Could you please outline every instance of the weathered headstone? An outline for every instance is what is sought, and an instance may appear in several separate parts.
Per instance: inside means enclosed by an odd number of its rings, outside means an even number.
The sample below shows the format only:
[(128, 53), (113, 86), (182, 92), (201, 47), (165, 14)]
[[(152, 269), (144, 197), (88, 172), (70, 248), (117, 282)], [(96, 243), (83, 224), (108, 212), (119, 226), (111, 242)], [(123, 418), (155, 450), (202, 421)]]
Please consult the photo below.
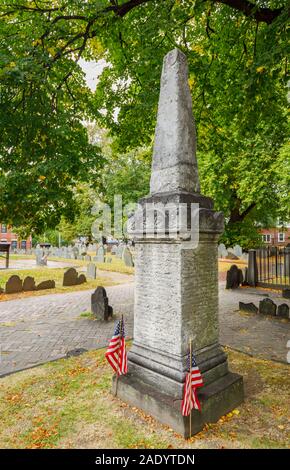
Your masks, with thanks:
[(36, 286), (36, 290), (42, 290), (51, 289), (55, 288), (55, 281), (53, 280), (46, 280), (44, 281), (43, 281)]
[(75, 268), (70, 268), (64, 273), (63, 282), (63, 286), (70, 286), (77, 285), (78, 274)]
[(22, 291), (23, 289), (22, 281), (18, 275), (14, 275), (10, 277), (6, 283), (5, 289), (5, 293), (8, 294), (17, 293)]
[(86, 276), (83, 274), (79, 274), (81, 275), (78, 275), (77, 281), (77, 285), (79, 285), (87, 282)]
[(33, 277), (29, 276), (28, 276), (24, 279), (23, 284), (23, 291), (34, 291), (36, 288), (35, 283), (35, 279)]
[(254, 303), (245, 303), (240, 301), (239, 304), (239, 310), (242, 311), (249, 313), (258, 313), (259, 310), (258, 307), (256, 307)]
[(102, 263), (106, 262), (105, 261), (105, 250), (102, 244), (98, 249), (97, 252), (97, 262)]
[(233, 249), (234, 254), (239, 258), (242, 256), (242, 249), (239, 245), (235, 245)]
[[(179, 50), (175, 49), (164, 58), (151, 176), (150, 195), (140, 200), (137, 212), (129, 225), (135, 240), (135, 264), (136, 268), (134, 330), (134, 341), (128, 356), (129, 374), (118, 377), (118, 388), (114, 379), (114, 390), (118, 397), (154, 416), (185, 437), (189, 436), (189, 419), (191, 419), (191, 434), (201, 431), (205, 423), (216, 421), (243, 401), (243, 377), (228, 371), (227, 357), (219, 345), (218, 304), (218, 240), (223, 230), (223, 215), (213, 211), (213, 200), (200, 194), (200, 190), (195, 151), (195, 133), (186, 57)], [(199, 395), (201, 403), (201, 412), (195, 410), (191, 414), (191, 418), (182, 416), (180, 410), (183, 393), (190, 337), (193, 339), (193, 351), (203, 376), (204, 385)], [(166, 231), (159, 236), (160, 225), (157, 217), (148, 217), (146, 207), (157, 204), (178, 209), (185, 208), (187, 214), (194, 207), (194, 217), (182, 225), (182, 230), (176, 231), (176, 211), (172, 218), (168, 217)]]
[(290, 300), (290, 288), (285, 288), (283, 289), (282, 290), (282, 297), (285, 298), (289, 298)]
[(259, 302), (259, 312), (262, 314), (276, 316), (277, 308), (277, 307), (274, 301), (273, 302), (270, 298), (266, 298)]
[(96, 267), (94, 263), (89, 263), (87, 267), (87, 277), (91, 279), (96, 279)]
[(279, 305), (277, 311), (277, 316), (288, 319), (290, 319), (289, 307), (288, 305), (284, 303)]
[(126, 266), (131, 267), (135, 266), (134, 265), (133, 259), (130, 251), (127, 247), (125, 248), (124, 248), (122, 257), (124, 262)]
[(87, 254), (86, 256), (85, 254), (85, 261), (86, 261), (90, 262), (91, 260), (91, 256)]
[(238, 256), (237, 256), (232, 252), (228, 251), (228, 253), (225, 257), (225, 259), (233, 260), (237, 260), (239, 259)]
[(226, 283), (226, 289), (235, 289), (239, 287), (243, 282), (243, 275), (242, 270), (237, 267), (236, 265), (232, 265), (228, 271), (227, 270)]
[(221, 258), (225, 258), (228, 254), (228, 252), (224, 244), (220, 244), (218, 247), (218, 256)]
[(108, 299), (105, 288), (101, 286), (99, 286), (94, 292), (91, 297), (91, 309), (92, 313), (96, 316), (97, 319), (102, 320), (108, 320), (113, 315), (113, 311), (112, 307), (108, 305)]

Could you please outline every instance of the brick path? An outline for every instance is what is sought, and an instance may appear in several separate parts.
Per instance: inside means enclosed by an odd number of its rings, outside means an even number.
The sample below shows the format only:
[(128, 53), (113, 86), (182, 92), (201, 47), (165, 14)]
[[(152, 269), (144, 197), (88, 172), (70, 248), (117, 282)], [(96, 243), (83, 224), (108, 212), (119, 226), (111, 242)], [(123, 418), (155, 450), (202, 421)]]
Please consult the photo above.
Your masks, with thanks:
[[(0, 376), (15, 371), (64, 356), (67, 352), (75, 348), (95, 349), (105, 346), (113, 331), (113, 322), (106, 323), (81, 317), (80, 313), (90, 310), (90, 295), (92, 291), (83, 291), (64, 294), (55, 294), (36, 297), (30, 297), (0, 303), (0, 339), (1, 351)], [(220, 336), (221, 344), (267, 359), (273, 359), (286, 362), (287, 348), (287, 342), (290, 338), (290, 322), (286, 323), (276, 319), (262, 317), (258, 315), (245, 315), (238, 312), (238, 301), (253, 302), (257, 305), (265, 295), (256, 294), (251, 289), (228, 291), (224, 290), (224, 283), (220, 283)], [(108, 293), (109, 300), (117, 317), (124, 313), (127, 329), (127, 335), (132, 337), (133, 325), (133, 306), (134, 284), (132, 282), (106, 288)], [(282, 303), (285, 299), (276, 299), (277, 303)]]

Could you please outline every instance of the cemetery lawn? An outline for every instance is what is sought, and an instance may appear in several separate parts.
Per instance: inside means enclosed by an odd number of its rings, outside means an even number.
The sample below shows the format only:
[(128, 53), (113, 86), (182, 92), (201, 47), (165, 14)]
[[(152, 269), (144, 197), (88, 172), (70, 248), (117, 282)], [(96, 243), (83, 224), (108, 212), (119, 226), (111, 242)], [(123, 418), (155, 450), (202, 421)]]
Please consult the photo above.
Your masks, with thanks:
[(131, 408), (110, 394), (112, 372), (104, 357), (104, 350), (88, 352), (78, 357), (64, 359), (5, 377), (0, 380), (0, 411), (1, 417), (0, 440), (0, 448), (200, 448), (285, 448), (290, 446), (289, 414), (290, 410), (290, 377), (288, 365), (253, 358), (228, 349), (230, 368), (244, 375), (246, 398), (245, 403), (217, 423), (206, 426), (204, 430), (194, 437), (188, 442), (167, 427), (160, 424), (136, 408)]
[(0, 271), (0, 287), (5, 288), (5, 284), (11, 275), (18, 275), (23, 281), (26, 276), (34, 277), (36, 284), (49, 279), (53, 280), (57, 283), (55, 289), (48, 289), (37, 291), (31, 291), (12, 294), (0, 294), (0, 301), (13, 300), (11, 299), (26, 297), (33, 295), (33, 296), (44, 295), (55, 293), (73, 292), (83, 290), (94, 289), (99, 285), (106, 286), (119, 284), (108, 277), (97, 276), (97, 278), (93, 280), (87, 278), (87, 282), (81, 285), (64, 287), (62, 285), (64, 272), (69, 268), (55, 268), (39, 267), (39, 268), (27, 270), (14, 270), (12, 269)]

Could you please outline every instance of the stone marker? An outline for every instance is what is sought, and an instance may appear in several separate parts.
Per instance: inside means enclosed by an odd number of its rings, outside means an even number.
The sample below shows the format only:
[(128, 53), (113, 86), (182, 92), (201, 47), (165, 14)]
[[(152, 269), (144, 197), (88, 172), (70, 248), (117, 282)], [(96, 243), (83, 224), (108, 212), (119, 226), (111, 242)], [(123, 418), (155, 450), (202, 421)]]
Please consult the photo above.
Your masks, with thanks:
[(249, 313), (258, 313), (259, 309), (252, 303), (245, 303), (240, 301), (239, 304), (239, 310), (242, 311)]
[(28, 276), (24, 279), (23, 284), (23, 291), (34, 291), (36, 288), (35, 283), (35, 279), (33, 277), (29, 276)]
[[(162, 74), (150, 188), (151, 195), (140, 200), (134, 219), (129, 225), (131, 233), (135, 238), (135, 264), (136, 268), (134, 330), (134, 341), (128, 356), (129, 374), (119, 377), (117, 386), (113, 378), (113, 391), (121, 399), (153, 416), (185, 437), (189, 436), (189, 417), (183, 417), (180, 410), (186, 372), (186, 366), (190, 337), (193, 341), (193, 351), (203, 377), (204, 385), (198, 392), (201, 403), (201, 412), (194, 410), (191, 415), (192, 434), (199, 432), (205, 423), (214, 422), (243, 402), (243, 381), (241, 376), (228, 371), (227, 357), (219, 345), (218, 304), (218, 240), (223, 230), (223, 215), (213, 211), (213, 200), (200, 194), (197, 164), (195, 154), (195, 132), (189, 86), (186, 56), (175, 48), (165, 56)], [(185, 207), (190, 214), (191, 204), (199, 204), (194, 219), (182, 224), (184, 229), (176, 231), (176, 217), (167, 218), (167, 230), (162, 237), (158, 236), (160, 227), (157, 218), (148, 217), (145, 212), (146, 204), (171, 204), (177, 210)], [(198, 245), (195, 240), (196, 231), (199, 236)], [(199, 226), (195, 221), (199, 216)]]
[(277, 316), (288, 319), (290, 319), (289, 308), (289, 306), (288, 305), (284, 303), (279, 305), (277, 311)]
[(6, 283), (5, 289), (5, 293), (8, 294), (17, 293), (22, 291), (23, 290), (22, 281), (18, 275), (14, 275), (10, 277)]
[(112, 307), (108, 305), (108, 299), (105, 288), (101, 286), (99, 286), (94, 292), (91, 297), (91, 309), (92, 313), (96, 316), (97, 319), (101, 320), (105, 320), (107, 321), (113, 315), (113, 311)]
[(77, 285), (78, 274), (75, 268), (70, 268), (64, 273), (63, 282), (63, 286), (70, 286)]
[(239, 245), (235, 245), (233, 249), (234, 254), (239, 258), (242, 256), (242, 249)]
[(55, 288), (55, 281), (53, 280), (46, 280), (44, 281), (43, 281), (36, 286), (36, 290), (40, 290), (51, 289)]
[(277, 307), (275, 303), (270, 299), (268, 298), (266, 298), (259, 302), (259, 312), (262, 314), (276, 316)]
[(97, 262), (102, 263), (106, 262), (105, 261), (105, 250), (103, 245), (102, 245), (98, 248), (97, 253)]
[(89, 263), (87, 267), (87, 277), (91, 279), (96, 279), (96, 267), (94, 263)]
[(235, 289), (239, 287), (243, 282), (243, 275), (242, 270), (237, 267), (236, 265), (232, 265), (228, 271), (227, 270), (226, 281), (226, 289)]
[(252, 249), (250, 249), (248, 255), (248, 270), (247, 274), (248, 278), (248, 284), (253, 287), (257, 286), (258, 280), (258, 272), (257, 257), (256, 250)]
[(84, 274), (80, 274), (77, 279), (77, 285), (79, 285), (87, 282), (86, 276)]
[(228, 253), (225, 257), (225, 259), (233, 260), (237, 260), (240, 258), (237, 256), (232, 252), (228, 252)]
[(87, 254), (85, 257), (85, 261), (89, 261), (90, 263), (91, 259), (91, 256)]
[(290, 288), (286, 288), (282, 289), (282, 297), (285, 298), (290, 298)]
[(126, 246), (123, 251), (123, 253), (122, 258), (126, 266), (130, 267), (134, 267), (134, 264), (132, 255), (130, 251)]

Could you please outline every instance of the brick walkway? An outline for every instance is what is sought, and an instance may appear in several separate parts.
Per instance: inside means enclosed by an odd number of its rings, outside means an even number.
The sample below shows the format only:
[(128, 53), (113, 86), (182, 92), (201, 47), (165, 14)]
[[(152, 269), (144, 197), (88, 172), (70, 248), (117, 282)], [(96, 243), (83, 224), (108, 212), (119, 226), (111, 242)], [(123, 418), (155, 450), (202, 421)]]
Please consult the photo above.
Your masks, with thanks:
[[(113, 322), (106, 323), (81, 317), (81, 313), (90, 310), (90, 298), (91, 290), (64, 294), (57, 294), (0, 302), (0, 341), (1, 351), (0, 376), (4, 374), (62, 357), (69, 351), (76, 348), (94, 349), (104, 347), (112, 334), (113, 328)], [(238, 312), (238, 301), (253, 302), (257, 305), (266, 294), (260, 295), (249, 289), (230, 291), (224, 290), (224, 283), (220, 283), (220, 336), (221, 344), (264, 358), (286, 362), (287, 348), (287, 342), (290, 338), (290, 322), (286, 323), (276, 319), (262, 317), (258, 315), (246, 315)], [(107, 288), (109, 300), (117, 317), (124, 313), (128, 336), (132, 336), (133, 328), (133, 304), (134, 286), (133, 282)], [(278, 298), (276, 303), (282, 303), (285, 299)]]

